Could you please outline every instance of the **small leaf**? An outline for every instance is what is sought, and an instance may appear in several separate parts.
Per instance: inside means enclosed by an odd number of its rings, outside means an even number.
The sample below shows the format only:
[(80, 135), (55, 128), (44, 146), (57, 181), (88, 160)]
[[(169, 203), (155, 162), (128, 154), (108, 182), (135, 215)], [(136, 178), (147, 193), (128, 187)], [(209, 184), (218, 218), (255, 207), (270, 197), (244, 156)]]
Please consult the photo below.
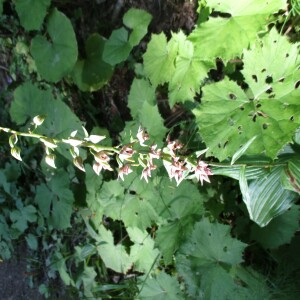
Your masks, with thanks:
[(45, 156), (45, 162), (50, 166), (53, 168), (56, 168), (55, 164), (55, 160), (56, 156), (53, 154), (49, 154)]
[(77, 157), (78, 155), (79, 157), (79, 149), (76, 147), (71, 147), (69, 150), (73, 158)]
[(14, 147), (17, 143), (18, 142), (18, 138), (17, 135), (14, 134), (10, 136), (9, 139), (9, 144), (11, 148), (15, 148)]
[(84, 172), (85, 172), (85, 170), (82, 157), (78, 156), (73, 159), (73, 164), (79, 169)]
[(88, 138), (89, 141), (95, 144), (99, 143), (101, 141), (106, 138), (106, 136), (94, 135), (90, 135)]
[(50, 138), (44, 137), (42, 138), (40, 138), (40, 140), (45, 146), (50, 148), (53, 149), (57, 147), (57, 146), (54, 140)]
[(233, 156), (231, 161), (231, 165), (233, 165), (247, 150), (252, 143), (257, 137), (258, 136), (253, 136), (250, 140), (239, 149)]
[(83, 142), (82, 140), (71, 138), (67, 139), (63, 139), (62, 141), (65, 143), (69, 144), (74, 147), (76, 147), (82, 144)]
[(21, 154), (20, 156), (21, 150), (19, 147), (15, 146), (16, 147), (11, 148), (11, 155), (15, 158), (20, 161), (22, 161)]
[(114, 30), (106, 43), (104, 48), (103, 57), (104, 61), (108, 63), (113, 66), (121, 62), (126, 60), (129, 55), (132, 48), (130, 44), (128, 42), (128, 33), (126, 29), (124, 28), (119, 28), (121, 29)]

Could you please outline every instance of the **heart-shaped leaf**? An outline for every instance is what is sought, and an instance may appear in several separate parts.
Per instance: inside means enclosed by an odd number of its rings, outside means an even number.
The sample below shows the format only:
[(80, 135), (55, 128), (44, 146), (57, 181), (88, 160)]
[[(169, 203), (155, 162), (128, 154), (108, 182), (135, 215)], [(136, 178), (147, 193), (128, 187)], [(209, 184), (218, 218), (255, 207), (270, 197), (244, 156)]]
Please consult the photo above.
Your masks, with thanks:
[(31, 47), (31, 52), (35, 61), (38, 71), (43, 78), (52, 82), (56, 82), (60, 80), (72, 70), (76, 62), (78, 53), (76, 37), (70, 20), (62, 13), (55, 8), (47, 20), (47, 32), (51, 40), (48, 40), (45, 36), (39, 35), (32, 40)]
[(97, 33), (91, 35), (86, 42), (85, 49), (86, 55), (86, 59), (82, 60), (78, 60), (73, 71), (73, 80), (82, 91), (94, 91), (99, 89), (111, 78), (113, 71), (112, 66), (106, 63), (102, 60), (102, 56), (105, 43), (105, 39)]
[(27, 31), (34, 30), (38, 30), (40, 29), (47, 12), (48, 7), (50, 6), (51, 0), (17, 0), (16, 2), (15, 0), (15, 5), (17, 13), (20, 19), (21, 24)]

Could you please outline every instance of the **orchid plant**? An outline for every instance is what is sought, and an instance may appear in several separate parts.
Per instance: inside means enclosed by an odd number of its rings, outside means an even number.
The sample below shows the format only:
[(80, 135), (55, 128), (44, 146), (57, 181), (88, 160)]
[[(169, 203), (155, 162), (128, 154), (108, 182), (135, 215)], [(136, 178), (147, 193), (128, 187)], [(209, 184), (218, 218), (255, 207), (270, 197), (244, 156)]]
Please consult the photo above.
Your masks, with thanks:
[(201, 155), (205, 153), (207, 149), (185, 157), (181, 152), (183, 145), (179, 140), (172, 141), (168, 134), (166, 146), (161, 149), (155, 143), (149, 144), (150, 137), (145, 128), (139, 127), (135, 137), (131, 136), (130, 143), (113, 147), (103, 146), (98, 143), (107, 137), (98, 135), (89, 135), (86, 129), (82, 127), (85, 135), (84, 139), (80, 139), (76, 137), (78, 131), (73, 131), (67, 139), (55, 139), (32, 132), (39, 126), (43, 124), (44, 116), (35, 116), (32, 123), (35, 128), (26, 133), (17, 131), (7, 128), (0, 127), (0, 131), (11, 134), (9, 141), (11, 149), (11, 155), (17, 160), (22, 161), (21, 154), (21, 150), (17, 145), (19, 136), (29, 137), (37, 139), (45, 146), (45, 161), (51, 168), (56, 168), (55, 162), (56, 156), (54, 152), (58, 145), (63, 143), (70, 145), (70, 152), (73, 158), (73, 164), (82, 171), (85, 171), (83, 160), (79, 153), (79, 147), (87, 147), (94, 158), (93, 167), (94, 172), (99, 175), (102, 170), (115, 171), (110, 162), (115, 158), (118, 165), (118, 179), (124, 180), (124, 176), (132, 173), (134, 169), (140, 166), (143, 168), (141, 176), (147, 183), (153, 172), (157, 167), (156, 160), (161, 159), (169, 175), (170, 179), (175, 179), (177, 186), (185, 179), (191, 179), (196, 178), (203, 185), (203, 181), (210, 182), (209, 176), (213, 175), (207, 163), (201, 159)]

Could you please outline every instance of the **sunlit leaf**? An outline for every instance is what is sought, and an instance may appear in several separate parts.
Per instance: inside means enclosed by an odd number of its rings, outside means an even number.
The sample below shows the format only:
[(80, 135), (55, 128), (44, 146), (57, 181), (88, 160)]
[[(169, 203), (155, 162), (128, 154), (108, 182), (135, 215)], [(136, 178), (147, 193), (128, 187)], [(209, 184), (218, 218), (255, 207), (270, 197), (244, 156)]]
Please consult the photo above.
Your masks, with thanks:
[(285, 9), (286, 3), (284, 0), (269, 1), (253, 0), (228, 0), (224, 1), (214, 0), (207, 0), (206, 3), (213, 11), (222, 13), (217, 17), (211, 16), (208, 21), (200, 24), (191, 34), (188, 39), (195, 44), (195, 53), (203, 58), (213, 58), (220, 57), (225, 60), (241, 56), (243, 49), (247, 48), (251, 42), (255, 39), (258, 32), (264, 29), (265, 26), (273, 20), (269, 16), (281, 9)]
[(160, 273), (152, 277), (148, 277), (145, 282), (143, 282), (139, 285), (140, 291), (139, 296), (135, 299), (146, 300), (156, 299), (159, 300), (183, 300), (183, 295), (180, 286), (176, 278), (169, 275), (164, 272), (160, 272)]

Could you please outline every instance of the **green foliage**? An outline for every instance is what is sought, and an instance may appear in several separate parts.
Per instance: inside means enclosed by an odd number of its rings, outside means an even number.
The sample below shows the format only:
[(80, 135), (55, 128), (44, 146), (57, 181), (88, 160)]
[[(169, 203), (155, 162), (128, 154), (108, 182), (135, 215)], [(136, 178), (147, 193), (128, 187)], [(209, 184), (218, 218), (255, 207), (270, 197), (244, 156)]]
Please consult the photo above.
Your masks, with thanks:
[(251, 231), (251, 235), (253, 239), (258, 241), (263, 247), (268, 249), (277, 248), (284, 244), (288, 244), (291, 240), (295, 233), (299, 228), (298, 222), (300, 215), (299, 209), (297, 206), (293, 206), (290, 210), (281, 215), (270, 222), (266, 227), (262, 228), (255, 224), (253, 226)]
[(104, 61), (112, 65), (113, 66), (127, 59), (132, 49), (137, 45), (147, 32), (147, 28), (152, 18), (147, 12), (132, 8), (123, 16), (123, 22), (126, 27), (122, 27), (118, 29), (113, 31), (106, 44), (104, 48), (103, 57)]
[(157, 299), (162, 300), (166, 299), (171, 300), (178, 300), (183, 299), (183, 295), (180, 289), (180, 286), (176, 278), (172, 277), (164, 272), (160, 272), (160, 273), (156, 275), (152, 278), (147, 278), (145, 282), (140, 285), (140, 293), (136, 299)]
[(67, 228), (71, 226), (70, 221), (73, 209), (72, 210), (72, 205), (74, 201), (72, 192), (70, 191), (68, 182), (69, 182), (68, 175), (64, 172), (59, 172), (55, 175), (58, 175), (51, 180), (48, 185), (44, 184), (39, 185), (36, 190), (35, 202), (36, 202), (38, 206), (40, 211), (47, 220), (48, 218), (48, 225), (56, 229), (63, 229)]
[(229, 271), (231, 267), (235, 266), (243, 261), (242, 257), (246, 244), (230, 237), (230, 227), (225, 225), (210, 223), (206, 218), (201, 221), (196, 223), (187, 240), (181, 247), (177, 256), (177, 265), (180, 275), (184, 278), (189, 295), (194, 299), (200, 298), (204, 296), (208, 299), (227, 299), (231, 295), (238, 298), (238, 294), (241, 287), (237, 285)]
[(105, 39), (98, 34), (92, 34), (87, 40), (85, 46), (86, 59), (82, 60), (78, 60), (74, 68), (72, 75), (74, 81), (77, 85), (82, 91), (94, 91), (99, 89), (106, 84), (109, 79), (111, 78), (113, 71), (112, 67), (108, 64), (103, 61), (102, 58), (103, 51), (105, 44)]
[(29, 82), (27, 82), (18, 87), (14, 92), (14, 98), (10, 110), (10, 114), (13, 121), (19, 125), (23, 125), (38, 115), (47, 115), (46, 119), (42, 126), (38, 128), (37, 132), (44, 134), (50, 137), (60, 136), (61, 137), (67, 137), (72, 131), (81, 129), (81, 124), (79, 119), (75, 116), (67, 105), (60, 99), (54, 99), (51, 89), (47, 88), (43, 90), (36, 85)]
[(157, 35), (153, 35), (148, 45), (147, 51), (144, 55), (145, 74), (146, 73), (154, 87), (169, 81), (169, 90), (170, 104), (173, 106), (177, 102), (183, 102), (187, 100), (193, 100), (195, 94), (199, 92), (201, 80), (205, 78), (209, 69), (213, 67), (213, 64), (210, 60), (204, 59), (200, 56), (194, 54), (194, 44), (187, 40), (185, 35), (181, 32), (174, 34), (168, 43), (164, 33)]
[(44, 36), (38, 35), (32, 40), (31, 47), (31, 52), (36, 64), (39, 74), (45, 79), (51, 82), (57, 82), (70, 72), (76, 63), (78, 53), (76, 37), (71, 22), (67, 17), (56, 9), (55, 8), (48, 17), (46, 26), (50, 41)]
[(207, 59), (211, 59), (216, 57), (220, 57), (226, 61), (236, 57), (240, 57), (242, 53), (255, 39), (258, 32), (265, 29), (266, 25), (272, 21), (270, 15), (275, 13), (279, 10), (285, 8), (286, 2), (283, 0), (279, 0), (268, 2), (257, 0), (242, 0), (244, 1), (234, 0), (221, 1), (215, 0), (207, 0), (206, 3), (212, 12), (218, 12), (217, 17), (210, 16), (207, 22), (201, 23), (191, 34), (188, 39), (196, 45), (195, 52), (196, 54)]
[(44, 19), (47, 13), (47, 11), (51, 3), (51, 0), (16, 0), (15, 2), (16, 10), (20, 19), (21, 24), (27, 31), (34, 30), (40, 30), (41, 27)]
[[(117, 5), (105, 3), (112, 10), (103, 10), (102, 1), (92, 1), (79, 7), (68, 1), (51, 1), (17, 0), (13, 3), (6, 2), (1, 24), (0, 51), (1, 55), (0, 126), (0, 259), (8, 259), (14, 255), (16, 243), (24, 242), (32, 258), (27, 267), (31, 282), (39, 286), (39, 291), (46, 297), (51, 297), (53, 279), (56, 291), (59, 278), (67, 292), (59, 298), (82, 299), (258, 299), (295, 299), (299, 289), (299, 200), (300, 182), (299, 137), (300, 120), (299, 95), (299, 44), (293, 42), (298, 32), (297, 4), (284, 1), (215, 0), (199, 1), (199, 21), (190, 35), (181, 30), (177, 32), (162, 32), (155, 22), (147, 31), (152, 17), (146, 12), (132, 7), (123, 16), (123, 28), (114, 28), (122, 22), (108, 23), (104, 16), (117, 13)], [(189, 1), (174, 1), (173, 6), (189, 5)], [(17, 159), (11, 162), (9, 155)], [(165, 1), (164, 8), (171, 2)]]
[(240, 185), (243, 196), (243, 200), (247, 207), (250, 218), (262, 227), (267, 225), (273, 218), (281, 214), (289, 209), (294, 201), (298, 198), (295, 193), (285, 189), (281, 183), (281, 174), (283, 171), (281, 167), (277, 167), (272, 170), (268, 176), (260, 177), (250, 182), (249, 187), (243, 171), (240, 174)]

